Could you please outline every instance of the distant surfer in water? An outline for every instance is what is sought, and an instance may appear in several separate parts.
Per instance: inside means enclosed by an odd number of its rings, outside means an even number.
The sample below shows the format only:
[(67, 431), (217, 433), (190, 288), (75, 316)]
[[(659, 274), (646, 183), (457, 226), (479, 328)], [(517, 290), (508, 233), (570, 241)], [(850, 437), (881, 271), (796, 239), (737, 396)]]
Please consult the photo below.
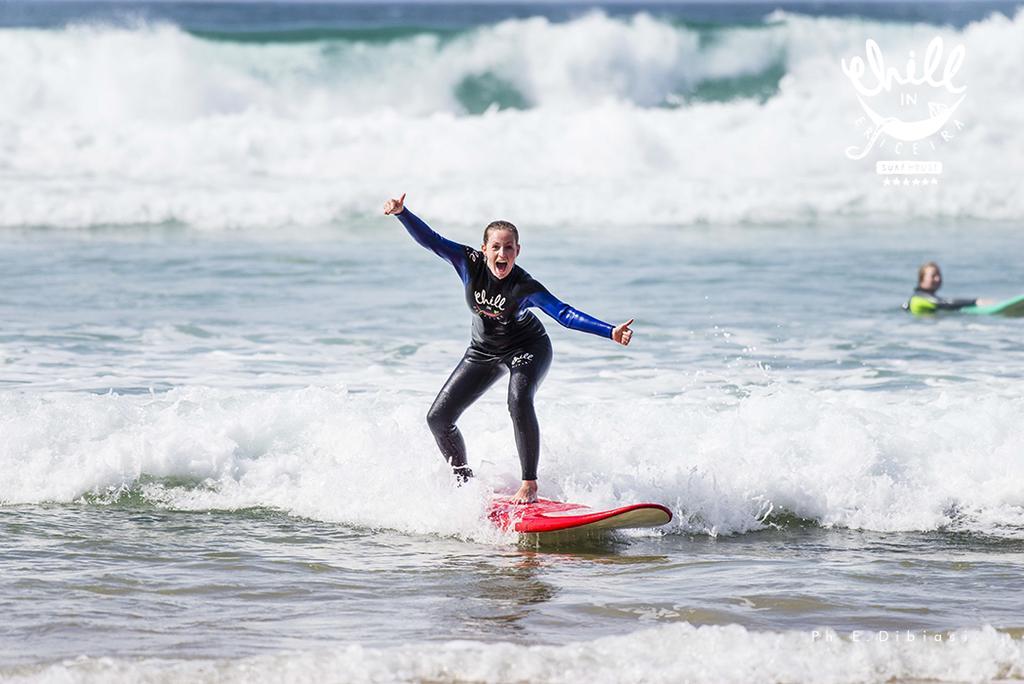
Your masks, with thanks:
[(953, 311), (976, 305), (982, 306), (992, 303), (988, 299), (945, 299), (938, 297), (936, 293), (942, 283), (942, 275), (938, 264), (934, 262), (927, 262), (920, 267), (918, 273), (918, 284), (910, 299), (904, 304), (904, 308), (915, 314), (924, 314), (933, 313), (938, 310)]
[(469, 347), (436, 398), (427, 415), (427, 421), (441, 451), (459, 480), (464, 481), (473, 475), (467, 463), (465, 442), (455, 423), (465, 409), (484, 394), (507, 370), (510, 374), (508, 400), (522, 472), (522, 485), (510, 501), (517, 503), (529, 503), (537, 500), (537, 468), (540, 446), (539, 427), (533, 402), (536, 391), (546, 374), (552, 358), (551, 343), (541, 323), (527, 308), (536, 306), (566, 327), (611, 339), (622, 345), (628, 345), (633, 334), (630, 328), (633, 320), (614, 326), (587, 315), (560, 301), (515, 263), (521, 249), (517, 227), (506, 221), (493, 221), (485, 229), (480, 250), (456, 243), (437, 234), (405, 207), (403, 196), (386, 201), (383, 213), (396, 216), (416, 242), (452, 264), (464, 284), (467, 303), (473, 314), (472, 338)]

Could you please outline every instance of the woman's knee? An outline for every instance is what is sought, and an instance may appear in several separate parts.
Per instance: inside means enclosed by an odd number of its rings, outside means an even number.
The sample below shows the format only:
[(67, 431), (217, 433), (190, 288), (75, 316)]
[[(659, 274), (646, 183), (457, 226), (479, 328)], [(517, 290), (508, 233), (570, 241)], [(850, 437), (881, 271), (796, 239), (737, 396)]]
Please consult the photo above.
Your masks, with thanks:
[(518, 386), (514, 384), (510, 386), (507, 405), (510, 415), (515, 419), (522, 417), (529, 416), (534, 414), (534, 392), (532, 388), (528, 386)]
[(436, 434), (446, 432), (453, 426), (454, 422), (450, 413), (441, 402), (435, 402), (428, 411), (426, 417), (426, 421), (431, 431)]

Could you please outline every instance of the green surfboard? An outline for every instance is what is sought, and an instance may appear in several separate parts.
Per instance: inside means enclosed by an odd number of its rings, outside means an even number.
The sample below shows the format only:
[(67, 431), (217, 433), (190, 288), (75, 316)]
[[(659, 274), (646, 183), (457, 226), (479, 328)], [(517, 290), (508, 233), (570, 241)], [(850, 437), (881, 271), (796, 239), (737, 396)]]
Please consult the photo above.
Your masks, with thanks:
[(964, 313), (983, 315), (999, 315), (1009, 317), (1024, 317), (1024, 295), (1021, 295), (992, 305), (984, 306), (971, 306), (959, 310)]

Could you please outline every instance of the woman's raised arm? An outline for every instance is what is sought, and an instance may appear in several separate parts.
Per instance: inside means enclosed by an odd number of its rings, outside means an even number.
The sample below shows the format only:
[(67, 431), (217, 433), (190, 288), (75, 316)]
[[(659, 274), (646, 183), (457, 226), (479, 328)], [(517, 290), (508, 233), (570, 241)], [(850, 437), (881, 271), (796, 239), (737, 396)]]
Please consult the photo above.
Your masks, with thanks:
[(613, 326), (589, 315), (561, 301), (541, 286), (537, 291), (528, 296), (528, 305), (536, 306), (563, 325), (568, 328), (609, 338), (622, 345), (628, 345), (634, 332), (630, 329), (633, 319), (618, 326)]
[(456, 269), (464, 283), (469, 280), (468, 268), (467, 252), (471, 250), (467, 247), (443, 237), (434, 231), (418, 217), (404, 207), (405, 193), (400, 198), (388, 200), (384, 206), (384, 214), (396, 216), (417, 243), (433, 252), (450, 263)]

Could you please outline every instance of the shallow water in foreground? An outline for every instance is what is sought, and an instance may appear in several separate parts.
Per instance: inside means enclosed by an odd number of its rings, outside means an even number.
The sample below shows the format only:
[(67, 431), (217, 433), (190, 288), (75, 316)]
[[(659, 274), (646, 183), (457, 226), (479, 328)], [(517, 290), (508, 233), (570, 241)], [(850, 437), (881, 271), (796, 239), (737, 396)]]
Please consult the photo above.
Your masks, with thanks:
[(185, 659), (234, 659), (283, 650), (319, 651), (357, 643), (370, 648), (458, 640), (558, 646), (683, 622), (694, 626), (739, 625), (752, 632), (797, 632), (810, 643), (825, 639), (825, 626), (850, 639), (904, 639), (906, 630), (948, 638), (950, 630), (994, 625), (1017, 634), (1024, 630), (1019, 585), (1023, 541), (941, 533), (886, 533), (823, 529), (793, 521), (785, 527), (729, 537), (632, 534), (560, 547), (498, 546), (325, 523), (262, 510), (212, 513), (180, 512), (144, 507), (74, 505), (6, 507), (0, 522), (7, 550), (1, 562), (5, 673), (86, 653), (93, 657)]

